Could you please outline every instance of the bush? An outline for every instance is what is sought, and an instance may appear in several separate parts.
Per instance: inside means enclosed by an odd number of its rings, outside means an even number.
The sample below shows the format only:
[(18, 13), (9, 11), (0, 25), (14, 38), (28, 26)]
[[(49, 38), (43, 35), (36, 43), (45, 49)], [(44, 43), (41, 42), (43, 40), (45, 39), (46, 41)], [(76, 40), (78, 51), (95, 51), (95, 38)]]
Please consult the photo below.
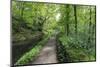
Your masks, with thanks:
[(80, 35), (76, 37), (77, 36), (72, 35), (74, 36), (69, 36), (63, 35), (59, 37), (59, 41), (61, 42), (60, 46), (64, 46), (65, 49), (63, 51), (65, 50), (66, 54), (67, 52), (68, 54), (70, 58), (69, 57), (70, 61), (70, 62), (74, 62), (78, 61), (76, 62), (83, 61), (94, 61), (95, 59), (95, 43), (93, 42), (90, 43), (92, 44), (88, 43), (88, 39), (86, 35), (82, 35), (82, 33), (80, 37)]

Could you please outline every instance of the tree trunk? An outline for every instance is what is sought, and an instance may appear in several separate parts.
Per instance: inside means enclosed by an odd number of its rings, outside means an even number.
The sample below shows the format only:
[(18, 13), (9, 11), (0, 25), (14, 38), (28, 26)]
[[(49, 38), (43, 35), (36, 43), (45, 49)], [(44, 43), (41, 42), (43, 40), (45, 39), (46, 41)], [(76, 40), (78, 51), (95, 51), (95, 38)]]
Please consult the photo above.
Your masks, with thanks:
[(89, 35), (88, 42), (90, 45), (91, 39), (91, 23), (92, 25), (91, 20), (91, 5), (90, 8), (90, 17), (89, 28)]
[(23, 15), (24, 7), (24, 2), (22, 2), (21, 5), (21, 15), (20, 13), (21, 19), (23, 19)]
[(74, 5), (74, 11), (75, 23), (75, 33), (77, 37), (77, 12), (76, 5)]
[(69, 24), (67, 24), (67, 37), (69, 34)]
[(67, 8), (65, 12), (66, 14), (66, 22), (65, 27), (66, 35), (68, 36), (70, 31), (69, 30), (69, 22), (70, 14), (69, 16), (70, 13), (69, 8), (70, 10), (70, 6), (68, 5), (65, 7)]

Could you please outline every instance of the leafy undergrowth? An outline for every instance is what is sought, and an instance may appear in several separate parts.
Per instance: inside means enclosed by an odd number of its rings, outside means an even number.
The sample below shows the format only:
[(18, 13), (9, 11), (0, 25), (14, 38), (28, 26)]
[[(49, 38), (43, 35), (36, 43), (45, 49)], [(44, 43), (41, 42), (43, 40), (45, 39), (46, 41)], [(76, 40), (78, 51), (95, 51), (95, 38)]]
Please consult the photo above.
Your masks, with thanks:
[(57, 40), (57, 57), (58, 63), (65, 63), (70, 62), (70, 58), (67, 52), (66, 53), (66, 49), (65, 46), (62, 45), (60, 41)]
[[(26, 38), (25, 40), (21, 39), (23, 36), (26, 35), (25, 33), (24, 35), (21, 34), (18, 34), (19, 36), (16, 37), (19, 37), (18, 39), (15, 39), (16, 41), (12, 42), (12, 64), (13, 64), (18, 61), (19, 58), (20, 59), (21, 56), (23, 56), (27, 52), (30, 51), (33, 47), (35, 47), (37, 43), (39, 43), (41, 40), (43, 35), (44, 35), (40, 32), (39, 33), (35, 33), (36, 34), (30, 35), (30, 36), (28, 35), (27, 37), (29, 36), (29, 38)], [(22, 35), (21, 37), (20, 35)], [(18, 35), (16, 34), (16, 35)], [(31, 37), (30, 37), (31, 36)]]
[[(92, 44), (87, 43), (87, 42), (86, 38), (85, 40), (81, 39), (83, 38), (77, 37), (77, 40), (74, 36), (70, 37), (72, 36), (66, 36), (64, 35), (60, 37), (59, 40), (61, 43), (60, 42), (60, 47), (59, 48), (61, 48), (60, 54), (60, 58), (61, 56), (60, 60), (61, 58), (60, 62), (77, 62), (84, 61), (82, 62), (87, 61), (95, 61), (95, 44), (96, 43)], [(65, 59), (61, 57), (65, 57), (64, 56), (69, 58), (65, 58)], [(63, 47), (62, 49), (61, 47), (61, 45)], [(64, 54), (61, 53), (65, 52), (64, 53)]]
[(23, 29), (23, 31), (15, 33), (16, 34), (11, 34), (13, 35), (12, 39), (14, 43), (17, 42), (15, 43), (19, 42), (31, 39), (36, 36), (41, 35), (39, 34), (44, 34), (38, 31), (34, 32), (32, 32), (32, 31), (27, 29)]
[(26, 53), (17, 61), (15, 65), (22, 65), (27, 64), (31, 61), (35, 59), (39, 53), (41, 49), (47, 41), (49, 37), (47, 37), (41, 41), (33, 48), (28, 52)]

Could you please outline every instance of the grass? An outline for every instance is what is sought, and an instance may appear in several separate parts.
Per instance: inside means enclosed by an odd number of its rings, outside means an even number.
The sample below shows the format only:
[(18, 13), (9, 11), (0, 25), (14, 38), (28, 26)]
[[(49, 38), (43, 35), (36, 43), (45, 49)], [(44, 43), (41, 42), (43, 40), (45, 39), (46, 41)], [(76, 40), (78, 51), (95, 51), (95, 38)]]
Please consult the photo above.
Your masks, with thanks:
[(47, 37), (41, 41), (33, 48), (28, 52), (23, 55), (15, 64), (16, 65), (21, 65), (28, 64), (28, 63), (36, 58), (44, 44), (46, 43), (49, 37)]

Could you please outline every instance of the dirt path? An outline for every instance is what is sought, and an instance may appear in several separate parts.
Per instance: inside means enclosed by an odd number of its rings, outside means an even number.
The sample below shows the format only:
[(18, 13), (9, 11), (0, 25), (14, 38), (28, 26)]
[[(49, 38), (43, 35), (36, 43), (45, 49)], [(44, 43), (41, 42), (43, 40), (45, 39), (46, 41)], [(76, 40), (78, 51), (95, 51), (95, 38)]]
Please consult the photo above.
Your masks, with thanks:
[(50, 38), (45, 46), (44, 46), (36, 60), (33, 62), (31, 63), (34, 64), (42, 64), (53, 63), (57, 63), (56, 50), (56, 40), (53, 36), (52, 38)]

